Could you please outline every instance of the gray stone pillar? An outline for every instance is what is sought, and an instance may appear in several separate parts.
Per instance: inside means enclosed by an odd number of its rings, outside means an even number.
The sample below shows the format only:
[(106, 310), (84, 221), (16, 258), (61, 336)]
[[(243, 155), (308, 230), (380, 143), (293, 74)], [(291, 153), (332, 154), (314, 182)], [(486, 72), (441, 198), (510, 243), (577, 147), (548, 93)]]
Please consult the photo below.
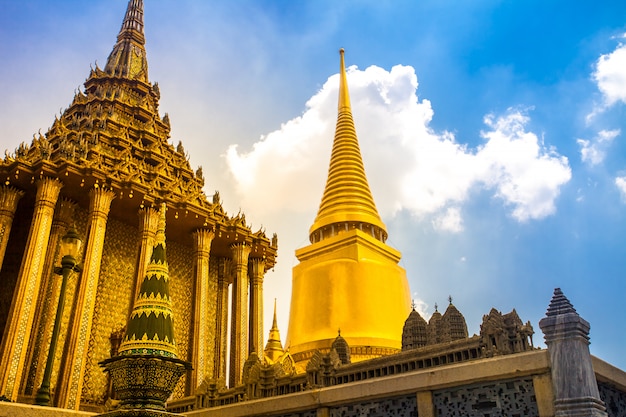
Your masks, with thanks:
[(600, 399), (597, 383), (592, 365), (591, 357), (589, 349), (589, 334), (590, 326), (588, 322), (580, 317), (569, 301), (563, 294), (560, 289), (556, 288), (545, 317), (538, 323), (543, 332), (550, 356), (552, 380), (555, 398), (555, 417), (607, 417), (604, 404)]

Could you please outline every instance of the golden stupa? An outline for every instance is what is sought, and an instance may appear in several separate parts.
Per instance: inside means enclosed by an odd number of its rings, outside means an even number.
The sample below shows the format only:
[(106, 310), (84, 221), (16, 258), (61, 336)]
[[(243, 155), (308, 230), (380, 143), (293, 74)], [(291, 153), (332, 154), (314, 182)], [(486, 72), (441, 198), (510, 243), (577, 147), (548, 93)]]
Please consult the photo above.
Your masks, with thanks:
[(340, 79), (338, 116), (327, 181), (317, 216), (310, 230), (310, 245), (295, 251), (300, 263), (293, 268), (291, 308), (286, 346), (301, 371), (316, 350), (329, 351), (339, 331), (349, 344), (352, 362), (398, 352), (401, 347), (402, 324), (410, 312), (410, 292), (404, 269), (397, 265), (402, 254), (385, 244), (387, 232), (375, 205), (367, 180), (352, 115), (344, 59), (343, 48), (340, 52)]

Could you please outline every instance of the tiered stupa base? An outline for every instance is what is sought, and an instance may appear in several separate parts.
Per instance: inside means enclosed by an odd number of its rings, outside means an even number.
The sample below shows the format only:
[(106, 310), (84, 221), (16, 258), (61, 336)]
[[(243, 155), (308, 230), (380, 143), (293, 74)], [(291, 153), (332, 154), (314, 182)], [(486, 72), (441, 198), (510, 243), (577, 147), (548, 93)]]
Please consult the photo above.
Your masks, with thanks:
[(101, 415), (108, 417), (120, 416), (133, 417), (155, 417), (176, 416), (180, 414), (168, 413), (165, 407), (165, 403), (172, 393), (181, 376), (191, 368), (190, 363), (179, 359), (153, 355), (131, 355), (127, 356), (118, 356), (101, 362), (101, 364), (110, 374), (117, 398), (121, 401), (119, 408)]

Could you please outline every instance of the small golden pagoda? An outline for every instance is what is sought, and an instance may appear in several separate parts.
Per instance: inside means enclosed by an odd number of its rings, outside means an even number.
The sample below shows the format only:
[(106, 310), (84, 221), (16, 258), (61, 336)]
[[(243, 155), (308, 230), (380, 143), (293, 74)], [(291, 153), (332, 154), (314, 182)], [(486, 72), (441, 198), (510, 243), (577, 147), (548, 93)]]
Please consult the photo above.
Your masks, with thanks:
[(385, 244), (387, 232), (375, 205), (367, 180), (352, 115), (344, 58), (343, 48), (340, 52), (340, 78), (338, 116), (327, 181), (317, 216), (309, 231), (311, 244), (295, 252), (300, 263), (294, 267), (290, 316), (286, 346), (301, 371), (316, 350), (328, 352), (340, 329), (351, 350), (350, 357), (353, 362), (398, 352), (401, 348), (402, 325), (410, 311), (410, 292), (404, 269), (397, 265), (401, 257), (399, 252)]

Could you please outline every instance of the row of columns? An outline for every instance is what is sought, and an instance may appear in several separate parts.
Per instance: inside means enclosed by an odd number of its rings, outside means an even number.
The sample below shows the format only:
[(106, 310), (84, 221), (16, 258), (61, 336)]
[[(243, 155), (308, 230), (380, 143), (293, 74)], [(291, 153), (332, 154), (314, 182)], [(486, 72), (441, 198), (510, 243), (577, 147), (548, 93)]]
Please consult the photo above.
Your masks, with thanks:
[[(52, 276), (58, 243), (73, 214), (74, 204), (65, 200), (57, 204), (63, 183), (57, 179), (43, 178), (38, 181), (34, 209), (25, 250), (22, 258), (12, 302), (2, 341), (0, 367), (0, 394), (16, 402), (23, 379), (27, 390), (33, 391), (33, 386), (39, 383), (40, 371), (47, 356), (46, 346), (49, 342), (49, 330), (42, 324), (57, 307), (53, 301), (58, 291)], [(78, 285), (73, 318), (70, 323), (65, 351), (60, 369), (55, 398), (57, 406), (65, 408), (78, 408), (95, 303), (106, 224), (111, 203), (115, 195), (112, 191), (100, 188), (90, 190), (90, 203), (87, 242), (84, 259), (84, 271)], [(24, 192), (5, 186), (0, 189), (0, 200), (4, 202), (13, 200), (12, 210), (0, 211), (0, 223), (4, 232), (0, 240), (0, 266), (3, 261), (8, 239), (8, 230), (13, 219), (18, 199)], [(2, 204), (3, 209), (8, 209), (9, 204)]]
[[(189, 343), (190, 360), (193, 368), (187, 378), (187, 392), (191, 393), (207, 379), (225, 379), (228, 373), (230, 387), (240, 383), (244, 363), (250, 353), (255, 350), (260, 355), (263, 344), (263, 281), (265, 270), (265, 261), (261, 258), (249, 257), (252, 248), (244, 242), (231, 245), (231, 256), (218, 259), (216, 272), (211, 272), (210, 261), (211, 246), (216, 233), (209, 229), (197, 229), (192, 233), (194, 257), (194, 290), (193, 311), (190, 328), (191, 337)], [(152, 208), (140, 209), (140, 242), (136, 277), (143, 277), (154, 241), (158, 219), (158, 211)], [(228, 351), (229, 311), (229, 285), (232, 285), (230, 305), (230, 355)], [(142, 280), (138, 279), (133, 297), (137, 295)], [(230, 360), (227, 373), (227, 358), (230, 356)]]
[[(231, 257), (219, 259), (217, 273), (210, 271), (210, 254), (214, 233), (206, 228), (194, 231), (194, 297), (189, 350), (193, 369), (188, 378), (188, 392), (192, 393), (205, 379), (224, 379), (227, 374), (226, 363), (228, 344), (228, 289), (232, 282), (230, 364), (230, 386), (240, 383), (243, 364), (251, 351), (262, 349), (262, 332), (264, 259), (249, 258), (251, 247), (245, 243), (231, 244)], [(16, 402), (21, 388), (27, 394), (32, 394), (41, 382), (42, 370), (47, 358), (52, 325), (50, 317), (54, 317), (59, 289), (53, 271), (59, 257), (58, 244), (74, 216), (75, 204), (59, 198), (63, 183), (57, 179), (43, 178), (38, 181), (33, 215), (0, 350), (0, 395)], [(103, 188), (93, 188), (90, 192), (90, 201), (83, 259), (83, 271), (77, 282), (72, 310), (66, 334), (64, 353), (58, 370), (54, 405), (64, 408), (79, 409), (98, 285), (108, 214), (116, 193)], [(134, 292), (128, 297), (135, 298), (149, 259), (155, 236), (158, 219), (158, 211), (148, 207), (140, 210), (139, 226), (140, 238), (136, 270), (137, 281)], [(0, 269), (3, 262), (17, 205), (24, 192), (10, 186), (0, 186)]]

